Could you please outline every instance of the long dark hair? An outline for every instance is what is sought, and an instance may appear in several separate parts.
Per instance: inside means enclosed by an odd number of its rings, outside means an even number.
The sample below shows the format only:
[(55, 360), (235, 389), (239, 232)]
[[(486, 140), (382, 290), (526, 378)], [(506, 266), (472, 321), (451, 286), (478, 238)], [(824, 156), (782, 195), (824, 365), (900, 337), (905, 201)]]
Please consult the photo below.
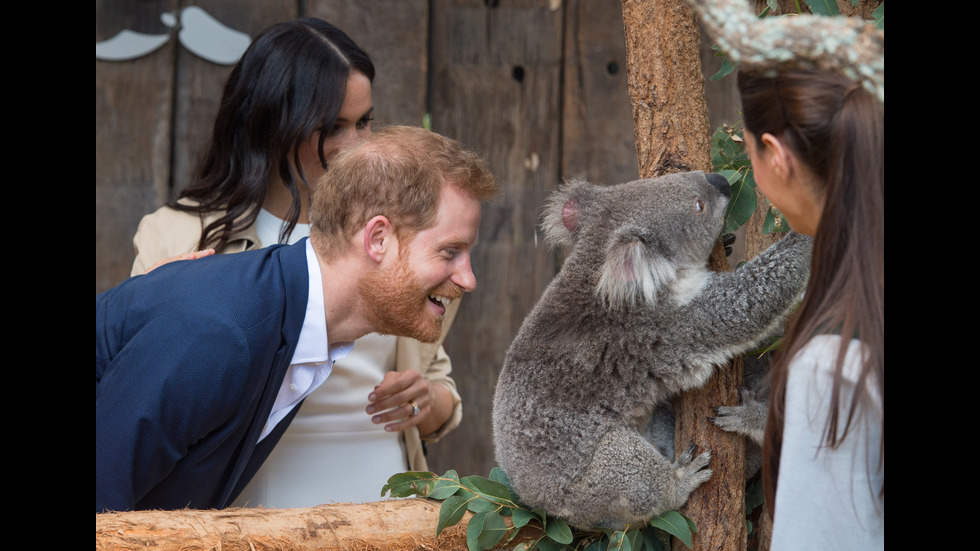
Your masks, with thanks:
[[(884, 377), (884, 105), (848, 78), (827, 72), (800, 70), (775, 72), (740, 73), (738, 82), (741, 95), (745, 128), (758, 138), (765, 132), (781, 138), (813, 174), (824, 204), (815, 238), (810, 278), (801, 308), (788, 329), (782, 348), (775, 358), (770, 410), (763, 453), (763, 477), (768, 504), (773, 508), (785, 410), (784, 400), (789, 361), (817, 334), (839, 334), (843, 339), (837, 356), (829, 414), (822, 439), (827, 446), (837, 447), (847, 436), (867, 402), (867, 397), (877, 395), (881, 401), (881, 442), (867, 444), (879, 446), (879, 471), (883, 471), (884, 451), (883, 404)], [(850, 404), (841, 404), (843, 363), (851, 337), (862, 342), (861, 368)]]
[[(265, 198), (269, 178), (276, 172), (292, 196), (286, 226), (281, 230), (280, 241), (285, 240), (294, 228), (300, 215), (301, 203), (296, 177), (307, 183), (299, 161), (300, 146), (317, 130), (324, 129), (319, 138), (320, 161), (326, 167), (322, 146), (339, 113), (346, 95), (347, 78), (353, 72), (359, 72), (373, 81), (375, 70), (370, 58), (341, 30), (322, 20), (307, 18), (274, 25), (263, 31), (249, 47), (228, 78), (209, 144), (192, 181), (169, 206), (177, 210), (204, 213), (224, 210), (223, 215), (203, 229), (198, 248), (214, 247), (220, 251), (234, 233), (253, 225)], [(179, 202), (183, 198), (192, 200), (194, 204)]]

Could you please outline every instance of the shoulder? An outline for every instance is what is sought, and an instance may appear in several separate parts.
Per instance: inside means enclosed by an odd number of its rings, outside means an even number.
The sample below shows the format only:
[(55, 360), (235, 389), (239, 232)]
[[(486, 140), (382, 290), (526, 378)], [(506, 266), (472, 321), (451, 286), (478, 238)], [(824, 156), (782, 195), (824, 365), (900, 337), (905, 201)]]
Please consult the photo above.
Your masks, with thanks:
[[(136, 256), (130, 276), (145, 273), (149, 268), (159, 261), (198, 250), (200, 238), (204, 227), (223, 215), (225, 211), (215, 211), (203, 214), (178, 210), (167, 205), (142, 218), (133, 240)], [(227, 247), (218, 253), (238, 252), (248, 249), (262, 247), (254, 226), (245, 229), (232, 237)], [(179, 203), (190, 206), (197, 205), (193, 200), (181, 199)]]
[(138, 275), (146, 272), (149, 267), (159, 261), (196, 250), (202, 231), (202, 219), (198, 214), (176, 210), (167, 205), (142, 218), (133, 239), (133, 243), (136, 255), (131, 275)]
[(837, 335), (817, 335), (805, 344), (796, 354), (790, 364), (790, 375), (791, 385), (794, 378), (802, 384), (801, 377), (809, 372), (819, 381), (828, 381), (832, 380), (837, 369), (837, 360), (842, 347), (846, 347), (841, 373), (843, 382), (854, 385), (859, 380), (862, 364), (862, 355), (865, 351), (861, 341), (854, 339), (847, 340)]

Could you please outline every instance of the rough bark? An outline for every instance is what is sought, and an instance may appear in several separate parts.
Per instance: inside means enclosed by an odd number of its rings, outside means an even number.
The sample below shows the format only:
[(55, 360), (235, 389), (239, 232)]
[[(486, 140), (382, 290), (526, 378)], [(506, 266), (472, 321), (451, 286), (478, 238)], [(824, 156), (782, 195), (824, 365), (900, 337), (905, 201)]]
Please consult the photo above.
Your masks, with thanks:
[(700, 37), (696, 21), (690, 9), (679, 0), (623, 0), (623, 14), (627, 49), (628, 87), (633, 110), (635, 136), (640, 177), (648, 177), (688, 170), (710, 170), (710, 132), (708, 126), (699, 53)]
[[(634, 112), (634, 127), (641, 177), (651, 177), (686, 170), (711, 170), (710, 139), (699, 52), (700, 34), (692, 11), (679, 0), (623, 0), (623, 6), (629, 74), (629, 90)], [(738, 361), (723, 368), (701, 389), (686, 393), (675, 401), (675, 443), (678, 453), (695, 444), (698, 451), (711, 450), (713, 477), (692, 494), (684, 511), (699, 526), (694, 541), (694, 549), (744, 549), (746, 536), (744, 505), (744, 439), (721, 431), (710, 422), (713, 406), (738, 404), (737, 389), (742, 381), (742, 364)], [(712, 255), (712, 269), (728, 270), (723, 248), (719, 243)]]
[[(272, 551), (285, 550), (296, 551), (329, 549), (340, 551), (451, 550), (466, 549), (466, 535), (467, 523), (472, 514), (468, 512), (458, 524), (447, 528), (436, 538), (440, 502), (423, 499), (406, 499), (363, 504), (338, 504), (299, 509), (263, 509), (259, 508), (214, 510), (144, 511), (96, 514), (96, 549), (104, 550), (151, 549), (157, 551)], [(513, 545), (540, 537), (540, 530), (534, 527), (524, 527)]]

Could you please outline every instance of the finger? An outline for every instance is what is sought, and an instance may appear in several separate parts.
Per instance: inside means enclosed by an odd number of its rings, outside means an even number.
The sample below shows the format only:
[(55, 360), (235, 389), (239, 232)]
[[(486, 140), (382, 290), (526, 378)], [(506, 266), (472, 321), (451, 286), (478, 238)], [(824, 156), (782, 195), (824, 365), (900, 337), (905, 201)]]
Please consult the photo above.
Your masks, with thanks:
[[(431, 407), (425, 406), (427, 407), (420, 407), (420, 411), (417, 415), (411, 416), (395, 422), (385, 425), (384, 430), (388, 432), (393, 432), (402, 431), (418, 425), (431, 411)], [(412, 409), (410, 405), (408, 409)]]
[(401, 392), (410, 387), (417, 381), (421, 379), (421, 375), (415, 370), (408, 370), (404, 372), (390, 372), (386, 373), (383, 379), (375, 388), (369, 396), (369, 401), (375, 402), (395, 394)]
[(368, 404), (366, 411), (370, 414), (395, 408), (402, 406), (413, 400), (421, 407), (428, 404), (429, 400), (429, 384), (427, 380), (423, 379), (418, 379), (409, 386), (393, 394), (379, 397), (380, 392), (376, 392), (371, 395), (380, 398)]

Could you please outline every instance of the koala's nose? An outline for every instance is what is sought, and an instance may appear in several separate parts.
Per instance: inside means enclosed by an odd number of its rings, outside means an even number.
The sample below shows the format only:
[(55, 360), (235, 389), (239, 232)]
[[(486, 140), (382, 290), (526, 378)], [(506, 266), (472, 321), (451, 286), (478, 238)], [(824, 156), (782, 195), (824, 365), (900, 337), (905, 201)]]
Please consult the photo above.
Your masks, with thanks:
[(723, 195), (727, 198), (731, 198), (731, 192), (730, 185), (725, 177), (716, 173), (707, 173), (705, 175), (709, 183), (719, 191)]

